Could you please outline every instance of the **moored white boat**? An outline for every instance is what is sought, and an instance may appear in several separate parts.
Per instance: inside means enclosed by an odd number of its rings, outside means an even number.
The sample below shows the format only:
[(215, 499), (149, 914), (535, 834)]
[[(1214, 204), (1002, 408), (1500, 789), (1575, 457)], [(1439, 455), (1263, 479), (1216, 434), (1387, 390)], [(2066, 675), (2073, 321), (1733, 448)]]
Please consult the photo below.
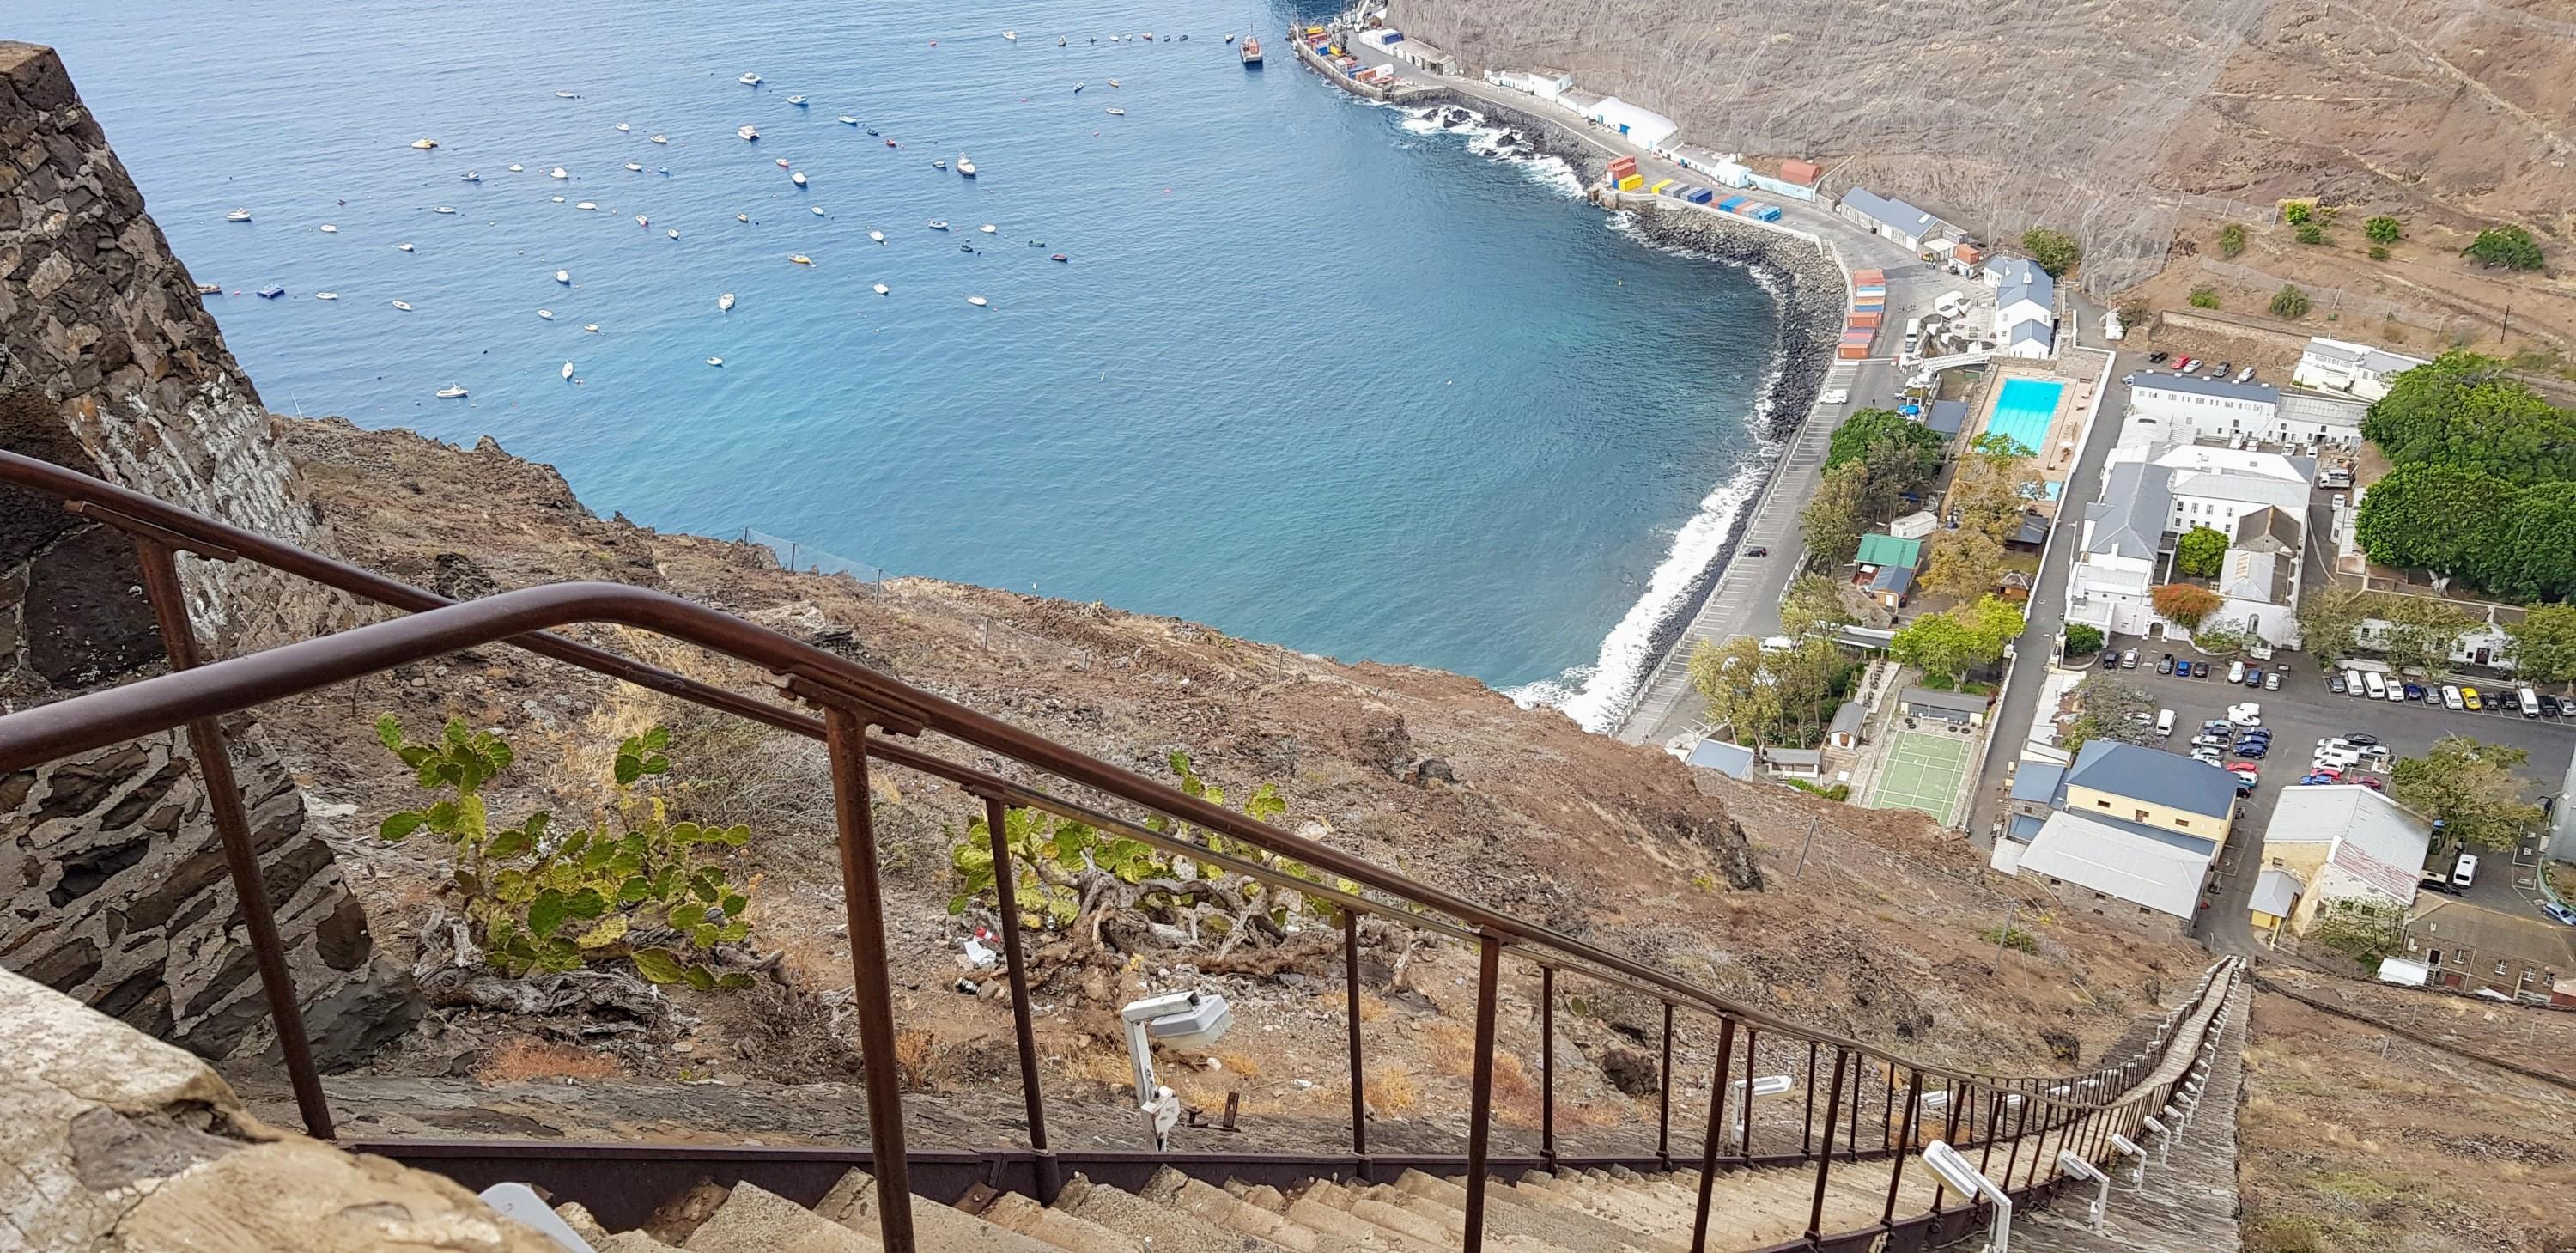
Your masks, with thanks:
[(813, 262), (809, 255), (799, 253), (790, 255), (788, 259), (794, 264), (811, 266)]
[(645, 169), (640, 163), (631, 161), (624, 164), (623, 168), (631, 172), (640, 172)]
[(747, 142), (753, 142), (758, 140), (759, 134), (755, 126), (747, 124), (738, 128), (736, 135)]
[(592, 324), (586, 324), (583, 329), (587, 333), (595, 334), (600, 332), (600, 328), (599, 324), (594, 323)]
[(839, 115), (836, 120), (845, 125), (856, 126), (860, 124), (860, 119), (850, 115)]
[(675, 228), (671, 228), (666, 230), (667, 237), (673, 240), (681, 239), (681, 232)]
[(325, 223), (319, 227), (320, 233), (333, 234), (338, 233), (338, 228), (335, 224)]
[(721, 293), (717, 301), (717, 306), (721, 312), (728, 312), (736, 305), (736, 295), (731, 292)]
[(736, 80), (742, 84), (756, 86), (764, 80), (756, 73), (747, 71)]
[(518, 163), (514, 163), (507, 167), (508, 172), (524, 172), (524, 166)]
[(575, 371), (574, 363), (568, 360), (563, 363), (560, 372), (560, 376), (567, 381), (571, 380)]
[(225, 215), (225, 221), (239, 223), (252, 221), (252, 213), (245, 208), (238, 208)]
[(553, 275), (554, 281), (564, 285), (569, 285), (572, 281), (567, 269), (558, 269)]
[(808, 102), (806, 97), (802, 95), (791, 95), (785, 99), (791, 106), (800, 107), (806, 107)]
[(548, 175), (551, 179), (566, 180), (570, 177), (565, 167), (558, 166), (549, 170)]
[(412, 148), (425, 151), (434, 149), (439, 146), (437, 142), (431, 139), (424, 137), (414, 141), (410, 144)]
[(597, 211), (598, 205), (594, 202), (584, 201), (576, 203), (575, 207), (580, 210), (587, 211)]
[(458, 212), (454, 207), (441, 205), (442, 206), (435, 206), (432, 210), (433, 213), (444, 215), (453, 215)]
[(1017, 42), (1018, 36), (1015, 30), (1006, 30), (1002, 32), (1002, 36), (1006, 41)]
[(554, 320), (555, 314), (549, 309), (540, 308), (537, 312), (537, 316), (544, 320)]
[(401, 242), (396, 245), (397, 250), (407, 252), (407, 253), (416, 251), (415, 245), (409, 242)]
[(650, 137), (650, 142), (657, 144), (667, 145), (669, 141), (666, 135), (657, 134)]
[(619, 132), (624, 133), (631, 132), (631, 125), (623, 121), (614, 124), (614, 129)]
[(981, 224), (978, 228), (979, 232), (990, 235), (997, 233), (997, 227), (994, 223)]
[(336, 301), (339, 297), (338, 293), (334, 291), (323, 291), (314, 293), (317, 300)]
[(649, 219), (646, 215), (638, 214), (634, 219), (640, 227), (649, 227)]
[(928, 228), (938, 231), (946, 231), (950, 229), (949, 225), (945, 220), (937, 219), (931, 219), (927, 221)]
[(435, 396), (441, 399), (450, 399), (463, 398), (468, 395), (467, 389), (461, 386), (452, 385), (436, 391)]
[(968, 303), (976, 307), (985, 307), (989, 304), (986, 298), (980, 295), (971, 295), (966, 298)]
[(963, 176), (970, 179), (976, 177), (977, 170), (975, 166), (965, 154), (961, 153), (956, 163), (956, 170)]
[(413, 307), (410, 303), (397, 299), (391, 301), (391, 305), (399, 311), (403, 311), (407, 312), (412, 311)]
[(872, 230), (868, 232), (868, 238), (882, 245), (886, 242), (884, 234), (881, 230)]
[(875, 294), (882, 296), (889, 294), (890, 288), (885, 284), (880, 282), (873, 285), (872, 289)]
[(711, 366), (720, 367), (725, 363), (721, 357), (712, 356), (705, 359), (707, 364)]
[(793, 171), (790, 175), (790, 180), (794, 185), (802, 187), (808, 184), (807, 176), (801, 171)]
[(470, 170), (460, 177), (460, 181), (471, 183), (479, 183), (481, 180), (479, 172)]
[(811, 206), (809, 211), (816, 216), (826, 216), (826, 212), (824, 208), (820, 206)]
[(1126, 111), (1122, 108), (1114, 107), (1105, 108), (1105, 113), (1109, 116), (1118, 117), (1122, 117), (1126, 115)]

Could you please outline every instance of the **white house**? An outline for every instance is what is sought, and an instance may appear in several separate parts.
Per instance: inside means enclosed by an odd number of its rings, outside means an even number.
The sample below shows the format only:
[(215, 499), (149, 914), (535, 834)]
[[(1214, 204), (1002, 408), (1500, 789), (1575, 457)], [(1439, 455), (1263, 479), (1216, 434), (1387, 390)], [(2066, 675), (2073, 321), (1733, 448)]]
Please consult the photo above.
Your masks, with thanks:
[(1419, 40), (1407, 38), (1392, 45), (1388, 50), (1395, 59), (1412, 65), (1434, 74), (1454, 75), (1460, 73), (1462, 66), (1457, 57)]
[(2263, 864), (2300, 877), (2306, 888), (2291, 911), (2268, 911), (2285, 919), (2291, 931), (2305, 934), (2319, 913), (2344, 908), (2342, 902), (2356, 902), (2392, 911), (2401, 918), (2413, 905), (2433, 837), (2429, 821), (2374, 790), (2351, 783), (2287, 788), (2281, 795), (2263, 837)]
[(2393, 377), (2427, 361), (2357, 343), (2318, 337), (2309, 340), (2293, 373), (2293, 382), (2302, 386), (2349, 394), (2368, 402), (2386, 396)]
[(1588, 119), (1649, 148), (1660, 145), (1679, 130), (1678, 124), (1658, 113), (1613, 97), (1604, 97), (1586, 113)]
[(2163, 422), (2167, 439), (2182, 440), (2201, 438), (2226, 440), (2241, 433), (2252, 439), (2276, 424), (2280, 392), (2270, 385), (2141, 370), (2130, 388), (2129, 413)]
[(2173, 471), (2168, 483), (2170, 502), (2167, 529), (2179, 532), (2198, 524), (2229, 531), (2244, 514), (2271, 507), (2302, 518), (2314, 490), (2314, 460), (2277, 453), (2193, 444), (2176, 444), (2159, 451), (2150, 462)]
[(2025, 258), (2006, 258), (1987, 265), (1987, 277), (1997, 285), (1998, 304), (1994, 325), (1996, 339), (2005, 355), (2043, 359), (2053, 354), (2053, 332), (2055, 324), (2054, 281), (2037, 263)]
[(1933, 215), (1914, 206), (1855, 187), (1843, 194), (1836, 208), (1838, 213), (1879, 235), (1894, 240), (1909, 249), (1920, 249), (1926, 239), (1950, 229)]
[(1486, 70), (1484, 77), (1491, 84), (1530, 94), (1544, 100), (1555, 101), (1573, 87), (1573, 79), (1569, 72), (1551, 68), (1535, 68), (1526, 70)]
[(2105, 470), (2103, 492), (2081, 515), (2080, 549), (2068, 574), (2068, 618), (2112, 633), (2187, 638), (2189, 633), (2154, 611), (2151, 590), (2171, 578), (2172, 537), (2204, 525), (2229, 536), (2215, 588), (2225, 603), (2209, 621), (2235, 627), (2250, 625), (2263, 640), (2275, 646), (2297, 645), (2295, 609), (2300, 587), (2307, 501), (2313, 489), (2314, 461), (2275, 453), (2191, 444), (2137, 445), (2127, 431)]

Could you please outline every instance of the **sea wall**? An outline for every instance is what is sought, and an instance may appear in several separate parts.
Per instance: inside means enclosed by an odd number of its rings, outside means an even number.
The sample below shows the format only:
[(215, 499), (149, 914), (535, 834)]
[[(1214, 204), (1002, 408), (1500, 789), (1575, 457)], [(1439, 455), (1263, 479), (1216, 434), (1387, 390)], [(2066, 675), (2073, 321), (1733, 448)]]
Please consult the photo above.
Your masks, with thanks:
[[(52, 50), (0, 42), (0, 447), (99, 477), (310, 548), (332, 549), (272, 423)], [(0, 777), (0, 962), (172, 1042), (216, 1058), (266, 1046), (265, 1009), (239, 907), (186, 736), (166, 733)], [(0, 713), (52, 701), (155, 672), (166, 663), (134, 546), (127, 537), (34, 492), (0, 486)], [(304, 799), (246, 718), (227, 721), (252, 839), (320, 1054), (351, 1053), (408, 1017), (410, 1000), (402, 974), (379, 955), (330, 846), (308, 827)], [(194, 618), (218, 657), (351, 624), (356, 610), (344, 597), (255, 566), (188, 559), (180, 567)]]

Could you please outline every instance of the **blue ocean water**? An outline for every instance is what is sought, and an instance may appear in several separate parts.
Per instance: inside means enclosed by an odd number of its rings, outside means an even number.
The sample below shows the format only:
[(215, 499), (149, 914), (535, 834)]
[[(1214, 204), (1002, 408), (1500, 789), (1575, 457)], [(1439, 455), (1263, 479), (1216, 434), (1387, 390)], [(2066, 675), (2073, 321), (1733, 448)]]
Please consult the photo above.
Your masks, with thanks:
[[(1172, 614), (1316, 653), (1443, 667), (1597, 710), (1634, 673), (1648, 633), (1707, 564), (1766, 453), (1750, 430), (1777, 339), (1775, 302), (1739, 271), (1648, 249), (1578, 199), (1554, 163), (1488, 159), (1489, 141), (1346, 98), (1297, 65), (1277, 36), (1294, 12), (1277, 4), (1046, 0), (931, 6), (394, 3), (242, 6), (20, 0), (9, 33), (57, 45), (183, 260), (231, 293), (208, 302), (270, 407), (469, 441), (482, 434), (562, 469), (587, 504), (663, 528), (731, 535), (748, 526), (891, 569)], [(1271, 45), (1268, 67), (1247, 72), (1221, 37), (1250, 30)], [(964, 152), (982, 169), (972, 183), (930, 164)], [(1188, 41), (1114, 42), (1146, 29)]]

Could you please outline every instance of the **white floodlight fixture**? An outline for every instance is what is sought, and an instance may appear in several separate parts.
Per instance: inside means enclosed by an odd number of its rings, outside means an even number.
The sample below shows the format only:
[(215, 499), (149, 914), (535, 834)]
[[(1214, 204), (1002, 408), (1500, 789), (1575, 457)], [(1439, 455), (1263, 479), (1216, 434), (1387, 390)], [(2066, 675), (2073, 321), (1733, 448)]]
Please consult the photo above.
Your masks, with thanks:
[[(1746, 1081), (1738, 1078), (1727, 1085), (1738, 1098), (1733, 1107), (1729, 1138), (1741, 1142), (1745, 1132), (1745, 1111), (1749, 1103), (1744, 1097)], [(1768, 1075), (1754, 1078), (1751, 1082), (1751, 1096), (1775, 1096), (1787, 1093), (1795, 1084), (1789, 1075)]]
[(2062, 1084), (2049, 1087), (2046, 1094), (2052, 1097), (2062, 1096), (2072, 1091), (2072, 1086)]
[(1950, 1102), (1950, 1092), (1945, 1088), (1923, 1093), (1920, 1099), (1921, 1108), (1929, 1110), (1946, 1109)]
[(1921, 1160), (1951, 1188), (1968, 1197), (1984, 1197), (1992, 1204), (1994, 1216), (1985, 1247), (1986, 1253), (2008, 1253), (2010, 1225), (2013, 1205), (2010, 1197), (1946, 1142), (1935, 1140), (1926, 1145), (1920, 1154)]
[(2097, 1193), (2088, 1206), (2089, 1227), (2096, 1233), (2101, 1232), (2107, 1212), (2107, 1202), (2110, 1190), (2110, 1177), (2093, 1164), (2070, 1150), (2061, 1150), (2057, 1163), (2063, 1172), (2075, 1180), (2095, 1182), (2098, 1186)]
[(1179, 1119), (1178, 1097), (1168, 1088), (1156, 1084), (1150, 1046), (1153, 1039), (1181, 1047), (1202, 1047), (1215, 1043), (1230, 1027), (1232, 1013), (1223, 995), (1186, 991), (1151, 996), (1128, 1003), (1121, 1009), (1140, 1111), (1147, 1115), (1154, 1132), (1158, 1150), (1167, 1149), (1169, 1132)]
[(2132, 1181), (2134, 1190), (2143, 1191), (2143, 1175), (2146, 1158), (2145, 1149), (2121, 1134), (2113, 1132), (2109, 1142), (2117, 1154), (2124, 1154), (2134, 1159)]

